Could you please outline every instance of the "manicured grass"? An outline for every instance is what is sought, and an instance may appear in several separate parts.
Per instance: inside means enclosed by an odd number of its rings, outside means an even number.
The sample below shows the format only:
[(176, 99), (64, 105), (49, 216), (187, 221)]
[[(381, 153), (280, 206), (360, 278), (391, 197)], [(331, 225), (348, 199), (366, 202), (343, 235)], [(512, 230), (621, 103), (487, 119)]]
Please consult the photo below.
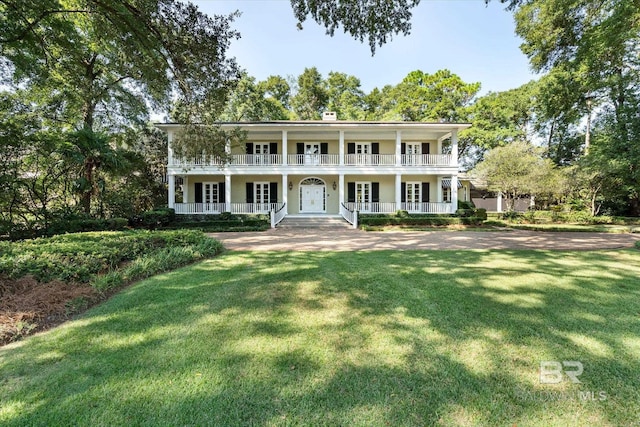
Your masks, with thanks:
[[(7, 426), (42, 425), (452, 425), (522, 426), (635, 425), (640, 419), (640, 251), (634, 250), (581, 252), (519, 251), (430, 251), (226, 253), (217, 258), (154, 277), (129, 288), (76, 321), (0, 349), (0, 424)], [(542, 361), (580, 361), (585, 368), (578, 385), (565, 378), (559, 384), (541, 384), (538, 370)]]

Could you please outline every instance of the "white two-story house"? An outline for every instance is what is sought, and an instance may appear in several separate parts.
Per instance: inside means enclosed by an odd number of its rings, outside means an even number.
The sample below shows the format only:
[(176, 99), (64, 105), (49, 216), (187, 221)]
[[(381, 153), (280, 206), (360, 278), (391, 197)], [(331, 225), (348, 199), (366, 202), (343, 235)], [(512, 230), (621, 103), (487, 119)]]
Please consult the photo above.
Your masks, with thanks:
[[(460, 184), (458, 178), (458, 132), (470, 126), (464, 123), (362, 122), (336, 120), (335, 113), (325, 113), (322, 121), (237, 122), (221, 124), (222, 128), (240, 128), (248, 133), (244, 146), (227, 148), (231, 155), (231, 162), (223, 166), (213, 159), (182, 159), (174, 157), (171, 148), (172, 135), (180, 128), (180, 124), (162, 124), (156, 125), (168, 133), (169, 146), (168, 161), (169, 205), (178, 214), (260, 213), (279, 212), (281, 217), (288, 215), (341, 215), (346, 217), (355, 211), (362, 213), (392, 213), (402, 209), (412, 213), (455, 213), (458, 199), (469, 200), (469, 188)], [(181, 200), (176, 200), (176, 178), (180, 178)]]

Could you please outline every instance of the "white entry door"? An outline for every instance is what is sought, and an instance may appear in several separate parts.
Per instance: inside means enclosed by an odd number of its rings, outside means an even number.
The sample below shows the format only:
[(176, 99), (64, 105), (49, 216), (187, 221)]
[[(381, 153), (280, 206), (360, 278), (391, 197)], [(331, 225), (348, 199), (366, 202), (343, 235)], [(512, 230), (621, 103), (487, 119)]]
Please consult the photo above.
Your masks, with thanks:
[(325, 199), (325, 185), (300, 185), (300, 191), (301, 195), (300, 212), (311, 213), (322, 213), (326, 212)]

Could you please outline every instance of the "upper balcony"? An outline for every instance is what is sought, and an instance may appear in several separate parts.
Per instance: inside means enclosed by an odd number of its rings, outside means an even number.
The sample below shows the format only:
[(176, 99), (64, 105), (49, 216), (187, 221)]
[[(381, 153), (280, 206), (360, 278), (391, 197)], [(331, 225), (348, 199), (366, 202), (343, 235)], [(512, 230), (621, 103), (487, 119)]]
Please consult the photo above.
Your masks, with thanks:
[(290, 154), (285, 156), (281, 154), (232, 154), (228, 166), (224, 164), (219, 158), (209, 157), (204, 157), (191, 160), (185, 160), (173, 158), (168, 166), (183, 167), (202, 167), (213, 166), (217, 167), (234, 166), (262, 167), (267, 166), (390, 166), (413, 167), (436, 166), (452, 166), (452, 158), (451, 154), (403, 154), (399, 155), (391, 154), (347, 154), (343, 155), (335, 154)]

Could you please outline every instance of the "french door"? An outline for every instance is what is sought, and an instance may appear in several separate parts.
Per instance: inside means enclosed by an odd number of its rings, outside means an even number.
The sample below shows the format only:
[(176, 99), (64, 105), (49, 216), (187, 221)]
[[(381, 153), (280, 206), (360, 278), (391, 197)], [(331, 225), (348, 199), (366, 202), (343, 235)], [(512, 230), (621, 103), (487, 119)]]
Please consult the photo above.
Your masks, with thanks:
[(270, 164), (269, 159), (270, 150), (269, 148), (269, 144), (256, 143), (254, 146), (254, 163), (260, 165), (266, 165)]
[(219, 212), (219, 204), (221, 198), (219, 192), (219, 183), (215, 182), (204, 182), (202, 185), (202, 190), (203, 212)]
[(414, 165), (421, 165), (421, 143), (406, 143), (406, 159), (405, 164)]
[(270, 210), (270, 186), (269, 182), (254, 182), (254, 202), (256, 205), (256, 211), (260, 211), (267, 212)]
[(421, 212), (422, 192), (422, 182), (407, 182), (405, 190), (406, 210), (410, 212)]
[(371, 182), (355, 182), (355, 201), (357, 204), (359, 210), (363, 212), (371, 212)]
[(319, 165), (320, 161), (321, 148), (319, 143), (306, 143), (304, 152), (305, 156), (305, 164), (312, 165)]
[(356, 143), (356, 164), (369, 164), (371, 159), (371, 143)]

